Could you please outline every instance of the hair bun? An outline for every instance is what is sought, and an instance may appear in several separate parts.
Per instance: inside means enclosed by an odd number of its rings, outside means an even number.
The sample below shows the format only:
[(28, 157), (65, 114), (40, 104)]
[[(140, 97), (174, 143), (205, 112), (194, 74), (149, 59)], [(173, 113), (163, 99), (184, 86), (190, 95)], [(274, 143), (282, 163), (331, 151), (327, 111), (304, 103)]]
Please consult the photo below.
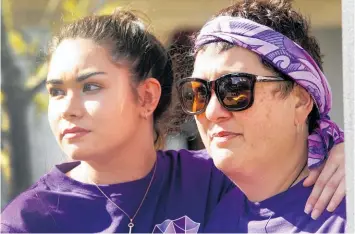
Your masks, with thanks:
[(121, 22), (131, 23), (136, 24), (139, 28), (143, 30), (145, 29), (145, 25), (142, 19), (136, 15), (133, 11), (127, 10), (126, 10), (122, 7), (119, 7), (115, 8), (112, 14), (113, 19), (117, 19)]
[(119, 7), (115, 8), (112, 14), (112, 15), (114, 18), (118, 18), (122, 20), (135, 21), (139, 21), (139, 19), (132, 11), (126, 10), (125, 11), (122, 7)]

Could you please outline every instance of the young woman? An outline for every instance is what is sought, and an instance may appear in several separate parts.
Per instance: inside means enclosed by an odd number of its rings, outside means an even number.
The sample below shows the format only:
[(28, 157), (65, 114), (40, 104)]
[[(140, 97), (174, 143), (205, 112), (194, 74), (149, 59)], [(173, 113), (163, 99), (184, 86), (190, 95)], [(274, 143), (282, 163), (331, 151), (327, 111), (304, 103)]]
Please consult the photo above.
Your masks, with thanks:
[[(197, 126), (203, 142), (217, 167), (238, 186), (227, 194), (217, 206), (205, 230), (209, 232), (257, 233), (280, 232), (335, 233), (344, 232), (346, 224), (345, 197), (336, 209), (332, 203), (329, 207), (334, 213), (325, 212), (321, 214), (317, 205), (309, 216), (304, 212), (303, 205), (311, 194), (311, 188), (305, 188), (302, 183), (309, 173), (308, 167), (315, 167), (326, 159), (329, 147), (344, 140), (344, 134), (328, 116), (332, 100), (330, 88), (322, 70), (322, 61), (318, 43), (309, 33), (308, 23), (300, 14), (293, 10), (289, 1), (254, 1), (238, 2), (222, 11), (202, 28), (195, 41), (195, 62), (192, 76), (178, 81), (178, 90), (182, 106), (186, 113), (195, 115)], [(332, 185), (340, 194), (344, 192), (344, 180), (342, 172), (336, 172)]]
[(111, 15), (86, 17), (64, 27), (54, 40), (50, 51), (47, 87), (50, 96), (48, 116), (53, 133), (64, 153), (74, 160), (57, 166), (26, 191), (13, 200), (2, 212), (1, 232), (137, 232), (141, 233), (185, 231), (192, 232), (202, 231), (213, 210), (224, 195), (233, 188), (234, 184), (217, 169), (205, 151), (190, 152), (185, 150), (175, 151), (156, 151), (154, 144), (158, 144), (160, 135), (155, 127), (163, 120), (163, 112), (169, 107), (173, 82), (172, 65), (169, 56), (157, 39), (145, 29), (142, 23), (130, 12), (118, 11)]

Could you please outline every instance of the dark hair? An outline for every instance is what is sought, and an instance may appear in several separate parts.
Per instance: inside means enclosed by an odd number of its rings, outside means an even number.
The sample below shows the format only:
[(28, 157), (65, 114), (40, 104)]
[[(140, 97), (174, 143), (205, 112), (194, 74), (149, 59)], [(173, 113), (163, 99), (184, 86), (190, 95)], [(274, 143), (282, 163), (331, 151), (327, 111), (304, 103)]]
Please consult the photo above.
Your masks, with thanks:
[[(175, 82), (192, 74), (194, 65), (194, 56), (192, 51), (193, 45), (193, 36), (196, 30), (187, 30), (185, 31), (179, 31), (174, 34), (171, 40), (171, 43), (168, 49), (168, 53), (169, 53), (172, 59), (173, 64), (174, 78)], [(168, 130), (170, 134), (183, 134), (189, 137), (195, 137), (198, 133), (196, 127), (190, 127), (192, 122), (195, 126), (195, 121), (193, 121), (193, 116), (186, 114), (182, 109), (182, 107), (178, 97), (177, 89), (174, 87), (172, 94), (172, 104), (170, 112), (170, 122)]]
[(54, 37), (49, 50), (49, 57), (60, 43), (63, 39), (74, 38), (92, 39), (95, 43), (106, 47), (110, 51), (112, 58), (115, 62), (129, 62), (132, 75), (132, 80), (133, 92), (135, 92), (135, 85), (149, 77), (155, 77), (160, 83), (162, 90), (161, 96), (157, 107), (153, 114), (154, 122), (154, 128), (156, 133), (155, 142), (155, 147), (158, 148), (162, 147), (162, 134), (159, 130), (158, 125), (161, 125), (163, 117), (171, 102), (171, 94), (173, 79), (172, 63), (170, 57), (161, 43), (156, 38), (156, 37), (146, 30), (142, 21), (130, 11), (116, 10), (112, 15), (88, 16), (73, 22), (63, 27), (59, 32), (58, 36)]
[[(245, 18), (269, 27), (278, 32), (286, 36), (298, 44), (308, 52), (316, 62), (323, 72), (323, 63), (319, 45), (315, 37), (310, 34), (310, 24), (306, 18), (292, 8), (292, 0), (245, 0), (243, 1), (239, 1), (232, 5), (219, 11), (213, 18), (220, 16), (229, 16)], [(276, 74), (285, 78), (288, 82), (280, 82), (278, 92), (279, 90), (282, 97), (286, 97), (292, 90), (294, 86), (294, 81), (290, 78), (280, 72), (272, 65), (262, 59), (262, 63), (269, 69), (276, 73)], [(316, 121), (319, 117), (316, 105), (314, 105), (308, 119), (309, 131), (310, 132), (317, 126)], [(229, 49), (234, 46), (227, 43), (219, 42), (221, 51)], [(205, 47), (200, 48), (204, 49)]]

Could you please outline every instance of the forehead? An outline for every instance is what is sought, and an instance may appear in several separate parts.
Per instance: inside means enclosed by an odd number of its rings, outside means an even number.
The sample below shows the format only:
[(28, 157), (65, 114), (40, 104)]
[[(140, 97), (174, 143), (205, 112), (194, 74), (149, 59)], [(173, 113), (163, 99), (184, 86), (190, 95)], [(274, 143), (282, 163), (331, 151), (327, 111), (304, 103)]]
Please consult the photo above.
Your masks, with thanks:
[(243, 72), (260, 75), (271, 75), (269, 70), (263, 65), (259, 56), (252, 52), (244, 48), (236, 46), (231, 48), (227, 50), (221, 51), (219, 47), (215, 44), (211, 44), (204, 50), (199, 51), (196, 57), (194, 67), (193, 76), (208, 79), (214, 79), (221, 75), (228, 73), (235, 72)]
[(108, 54), (107, 50), (103, 47), (95, 43), (91, 40), (87, 39), (64, 39), (58, 46), (53, 53), (49, 65), (49, 70), (48, 77), (56, 77), (60, 76), (64, 73), (70, 73), (78, 71), (84, 69), (92, 68), (96, 68), (109, 63), (110, 60)]

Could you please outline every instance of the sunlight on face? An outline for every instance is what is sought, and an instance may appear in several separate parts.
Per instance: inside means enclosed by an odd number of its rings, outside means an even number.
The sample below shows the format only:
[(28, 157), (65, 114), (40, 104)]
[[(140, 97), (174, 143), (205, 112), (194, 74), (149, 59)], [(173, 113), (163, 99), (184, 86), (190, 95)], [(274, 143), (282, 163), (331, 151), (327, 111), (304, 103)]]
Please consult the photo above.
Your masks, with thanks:
[(108, 154), (127, 142), (137, 131), (135, 126), (140, 120), (135, 96), (133, 95), (130, 77), (129, 68), (112, 62), (106, 49), (87, 39), (68, 39), (61, 42), (53, 54), (51, 58), (47, 80), (47, 88), (50, 95), (48, 117), (52, 131), (62, 149), (68, 156), (78, 160), (90, 160), (101, 155)]
[[(206, 148), (212, 157), (217, 167), (221, 169), (225, 174), (238, 172), (251, 173), (260, 170), (268, 165), (278, 163), (285, 160), (281, 155), (282, 153), (292, 149), (295, 136), (293, 111), (292, 106), (289, 102), (289, 98), (283, 99), (275, 96), (273, 92), (278, 85), (273, 82), (266, 83), (256, 83), (254, 94), (254, 104), (249, 108), (243, 111), (235, 112), (229, 112), (220, 105), (214, 92), (212, 94), (211, 99), (204, 113), (195, 117), (198, 129)], [(193, 77), (202, 78), (208, 80), (214, 80), (225, 74), (236, 72), (244, 72), (257, 75), (270, 76), (274, 75), (271, 71), (264, 67), (257, 55), (243, 48), (237, 47), (221, 52), (211, 44), (205, 51), (200, 51), (197, 55), (194, 68)]]

